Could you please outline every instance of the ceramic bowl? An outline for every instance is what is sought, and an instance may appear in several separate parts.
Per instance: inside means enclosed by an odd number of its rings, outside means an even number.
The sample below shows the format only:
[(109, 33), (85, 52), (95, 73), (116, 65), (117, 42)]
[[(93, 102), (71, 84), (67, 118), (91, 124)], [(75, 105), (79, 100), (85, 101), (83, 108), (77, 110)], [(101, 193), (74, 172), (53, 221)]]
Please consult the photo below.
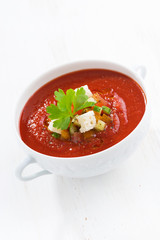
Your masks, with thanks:
[[(133, 70), (121, 65), (112, 62), (102, 61), (81, 61), (78, 62), (67, 64), (60, 67), (57, 67), (49, 71), (42, 75), (31, 84), (22, 95), (19, 100), (16, 107), (15, 116), (15, 120), (16, 132), (19, 144), (21, 145), (26, 152), (27, 156), (20, 164), (16, 171), (18, 178), (24, 181), (30, 180), (43, 175), (52, 173), (63, 176), (75, 178), (83, 178), (90, 177), (102, 174), (114, 168), (119, 165), (122, 161), (126, 159), (131, 155), (138, 145), (144, 136), (148, 129), (149, 119), (148, 103), (147, 94), (143, 83), (146, 73), (146, 69), (141, 66), (137, 67)], [(111, 147), (107, 149), (97, 153), (90, 155), (79, 157), (66, 158), (49, 156), (35, 151), (26, 145), (21, 139), (19, 129), (19, 123), (20, 115), (25, 104), (32, 94), (43, 85), (49, 81), (61, 75), (78, 70), (87, 69), (93, 69), (91, 68), (107, 69), (119, 72), (124, 74), (130, 77), (136, 81), (140, 85), (144, 92), (146, 96), (146, 109), (142, 119), (138, 125), (128, 136), (118, 143)], [(22, 173), (25, 167), (32, 163), (36, 163), (40, 165), (43, 170), (29, 176), (23, 176)]]

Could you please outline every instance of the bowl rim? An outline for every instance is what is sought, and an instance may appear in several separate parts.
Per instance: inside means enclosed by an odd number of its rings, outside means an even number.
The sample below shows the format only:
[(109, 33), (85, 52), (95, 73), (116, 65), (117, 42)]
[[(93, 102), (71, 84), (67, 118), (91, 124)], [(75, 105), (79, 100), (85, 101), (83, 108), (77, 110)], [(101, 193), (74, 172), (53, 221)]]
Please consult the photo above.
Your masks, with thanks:
[[(111, 61), (99, 60), (82, 60), (78, 61), (74, 61), (54, 67), (41, 74), (32, 81), (32, 82), (27, 85), (18, 98), (15, 105), (14, 112), (14, 127), (17, 138), (19, 142), (27, 152), (30, 152), (32, 156), (39, 155), (39, 157), (46, 157), (53, 160), (56, 159), (64, 161), (69, 159), (73, 161), (84, 160), (89, 159), (103, 155), (108, 152), (114, 151), (115, 149), (124, 143), (135, 134), (135, 132), (139, 129), (147, 115), (148, 115), (148, 98), (146, 90), (143, 79), (138, 73), (130, 68), (116, 62)], [(21, 139), (20, 132), (18, 132), (17, 125), (16, 127), (18, 121), (18, 126), (20, 125), (19, 124), (21, 113), (26, 103), (33, 93), (39, 89), (40, 87), (53, 80), (55, 78), (48, 80), (35, 90), (30, 95), (27, 99), (23, 105), (23, 106), (19, 112), (18, 119), (17, 118), (17, 112), (18, 106), (20, 101), (29, 89), (29, 88), (33, 88), (33, 84), (39, 83), (40, 79), (44, 79), (49, 75), (50, 75), (56, 71), (60, 71), (62, 69), (66, 69), (69, 67), (70, 69), (73, 65), (75, 67), (77, 66), (77, 70), (70, 71), (70, 70), (65, 73), (61, 74), (54, 78), (65, 75), (65, 74), (81, 70), (88, 69), (93, 69), (90, 67), (85, 68), (83, 67), (78, 67), (78, 64), (79, 65), (83, 64), (87, 66), (89, 64), (95, 64), (96, 66), (97, 62), (100, 66), (102, 64), (106, 65), (113, 66), (113, 69), (112, 69), (105, 67), (96, 67), (95, 65), (94, 69), (100, 69), (113, 70), (113, 71), (118, 72), (130, 77), (131, 78), (141, 87), (144, 93), (145, 103), (145, 111), (139, 123), (138, 124), (127, 136), (117, 143), (110, 147), (101, 151), (87, 155), (76, 157), (63, 157), (53, 156), (42, 153), (39, 152), (31, 148)], [(121, 71), (114, 70), (114, 66), (115, 68), (120, 68), (123, 70)], [(123, 71), (125, 71), (129, 73), (127, 74), (123, 73)], [(134, 77), (134, 78), (130, 76), (131, 75), (135, 76)], [(138, 83), (137, 81), (138, 78)]]

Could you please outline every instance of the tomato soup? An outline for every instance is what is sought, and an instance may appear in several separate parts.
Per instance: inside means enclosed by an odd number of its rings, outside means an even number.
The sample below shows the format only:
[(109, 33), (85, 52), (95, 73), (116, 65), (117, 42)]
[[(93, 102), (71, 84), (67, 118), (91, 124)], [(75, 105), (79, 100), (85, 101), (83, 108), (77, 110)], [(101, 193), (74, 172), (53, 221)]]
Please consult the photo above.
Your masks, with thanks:
[[(36, 151), (48, 155), (58, 157), (76, 157), (88, 155), (102, 151), (114, 145), (122, 140), (134, 130), (142, 118), (145, 111), (145, 94), (139, 85), (131, 78), (118, 72), (102, 69), (87, 69), (66, 74), (54, 79), (41, 87), (32, 95), (25, 105), (20, 118), (20, 125), (19, 123), (21, 137), (25, 144)], [(66, 90), (70, 88), (75, 89), (80, 87), (86, 84), (92, 92), (98, 94), (105, 101), (107, 106), (111, 109), (111, 115), (112, 121), (110, 125), (103, 131), (96, 132), (92, 137), (88, 138), (78, 136), (73, 139), (65, 140), (54, 138), (50, 132), (46, 127), (48, 116), (46, 109), (51, 103), (56, 104), (54, 93), (59, 88), (66, 92)]]

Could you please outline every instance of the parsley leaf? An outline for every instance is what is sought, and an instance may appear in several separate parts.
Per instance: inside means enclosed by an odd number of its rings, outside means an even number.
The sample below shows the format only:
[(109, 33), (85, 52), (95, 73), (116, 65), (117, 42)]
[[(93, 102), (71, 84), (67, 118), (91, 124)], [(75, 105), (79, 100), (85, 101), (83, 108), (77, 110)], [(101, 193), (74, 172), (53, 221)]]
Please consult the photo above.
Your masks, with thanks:
[(85, 108), (91, 107), (95, 105), (95, 102), (90, 102), (86, 101), (81, 107), (79, 107), (77, 111), (81, 110)]
[(59, 118), (59, 115), (61, 115), (61, 111), (60, 110), (56, 105), (52, 104), (49, 104), (51, 105), (46, 108), (48, 114), (49, 113), (50, 114), (49, 117), (52, 121), (53, 120)]
[(65, 95), (64, 91), (61, 89), (57, 89), (59, 90), (54, 92), (55, 98), (57, 101), (61, 101), (61, 100)]
[(93, 102), (88, 102), (88, 97), (85, 93), (85, 91), (83, 87), (77, 89), (76, 93), (73, 89), (68, 89), (65, 94), (63, 90), (61, 89), (57, 89), (59, 90), (54, 92), (55, 96), (55, 98), (57, 101), (57, 106), (53, 104), (50, 104), (46, 109), (47, 113), (49, 114), (49, 118), (52, 120), (56, 120), (53, 123), (53, 127), (57, 128), (58, 129), (64, 130), (68, 128), (70, 123), (76, 112), (85, 108), (94, 106), (96, 104)]
[(53, 126), (54, 127), (58, 129), (64, 130), (68, 128), (70, 121), (71, 120), (69, 116), (63, 118), (59, 118), (59, 119), (54, 121)]
[(73, 100), (75, 96), (75, 91), (72, 89), (70, 89), (66, 91), (66, 101), (67, 109), (69, 112), (71, 116), (72, 117), (73, 117), (72, 108)]
[(88, 97), (85, 93), (85, 91), (83, 87), (80, 88), (76, 90), (78, 91), (76, 91), (74, 99), (73, 98), (74, 112), (75, 112), (79, 111), (84, 103), (87, 101)]

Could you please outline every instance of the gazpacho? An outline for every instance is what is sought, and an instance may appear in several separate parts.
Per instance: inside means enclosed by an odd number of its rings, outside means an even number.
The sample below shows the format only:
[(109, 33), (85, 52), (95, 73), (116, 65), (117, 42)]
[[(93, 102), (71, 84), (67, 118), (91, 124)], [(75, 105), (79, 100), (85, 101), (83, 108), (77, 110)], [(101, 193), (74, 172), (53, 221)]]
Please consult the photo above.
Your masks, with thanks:
[(139, 85), (131, 78), (118, 72), (102, 69), (88, 69), (69, 73), (52, 80), (37, 90), (30, 98), (25, 105), (21, 114), (20, 121), (20, 131), (21, 137), (25, 144), (34, 150), (47, 155), (58, 157), (76, 157), (88, 155), (102, 151), (114, 145), (119, 142), (132, 132), (141, 120), (145, 111), (145, 94)]

